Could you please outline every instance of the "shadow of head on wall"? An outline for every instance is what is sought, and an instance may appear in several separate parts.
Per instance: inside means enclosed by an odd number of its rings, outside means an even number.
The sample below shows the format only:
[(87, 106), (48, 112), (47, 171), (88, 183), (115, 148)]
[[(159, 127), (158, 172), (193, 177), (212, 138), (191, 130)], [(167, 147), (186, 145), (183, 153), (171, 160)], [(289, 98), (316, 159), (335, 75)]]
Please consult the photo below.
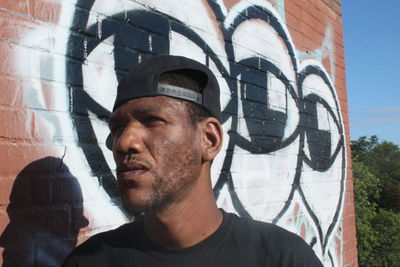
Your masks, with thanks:
[(75, 246), (77, 242), (77, 237), (80, 229), (88, 225), (88, 221), (83, 214), (83, 201), (82, 192), (78, 180), (72, 175), (67, 167), (60, 158), (47, 157), (28, 164), (19, 174), (14, 182), (7, 211), (10, 221), (0, 238), (0, 246), (4, 247), (3, 258), (3, 266), (45, 266), (52, 265), (59, 266), (63, 260)]

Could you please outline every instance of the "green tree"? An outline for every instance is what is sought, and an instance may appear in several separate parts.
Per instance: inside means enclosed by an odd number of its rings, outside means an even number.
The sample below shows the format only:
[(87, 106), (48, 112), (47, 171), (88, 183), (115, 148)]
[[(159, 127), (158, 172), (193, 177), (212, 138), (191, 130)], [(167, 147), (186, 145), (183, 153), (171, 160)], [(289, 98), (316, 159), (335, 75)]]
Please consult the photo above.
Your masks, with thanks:
[(378, 240), (379, 244), (374, 252), (376, 261), (376, 265), (370, 265), (373, 266), (385, 266), (389, 267), (400, 266), (400, 214), (396, 213), (392, 211), (383, 209), (379, 209), (378, 212), (373, 221), (373, 225), (375, 229), (378, 234)]
[(374, 261), (375, 254), (374, 252), (379, 245), (379, 240), (378, 233), (373, 226), (373, 222), (377, 215), (377, 207), (376, 200), (379, 196), (380, 191), (379, 186), (379, 180), (371, 173), (368, 170), (363, 163), (353, 159), (352, 166), (354, 181), (354, 197), (356, 212), (356, 223), (358, 247), (359, 261), (360, 266), (368, 266), (368, 264)]
[(398, 145), (386, 141), (380, 142), (376, 136), (371, 136), (368, 140), (365, 136), (351, 142), (352, 155), (352, 159), (363, 163), (373, 175), (379, 178), (381, 184), (382, 192), (379, 199), (377, 201), (379, 207), (399, 213), (400, 211), (400, 149)]
[(386, 209), (395, 211), (396, 213), (400, 212), (400, 150), (398, 146), (392, 143), (384, 141), (372, 149), (370, 158), (368, 158), (368, 163), (371, 167), (371, 171), (376, 175), (380, 174), (379, 175), (382, 185), (382, 192), (381, 196), (379, 200), (379, 206)]
[(360, 266), (400, 266), (400, 174), (400, 150), (399, 146), (387, 141), (380, 142), (376, 135), (369, 138), (363, 137), (351, 142), (353, 168), (354, 186), (354, 193), (356, 213), (356, 223)]

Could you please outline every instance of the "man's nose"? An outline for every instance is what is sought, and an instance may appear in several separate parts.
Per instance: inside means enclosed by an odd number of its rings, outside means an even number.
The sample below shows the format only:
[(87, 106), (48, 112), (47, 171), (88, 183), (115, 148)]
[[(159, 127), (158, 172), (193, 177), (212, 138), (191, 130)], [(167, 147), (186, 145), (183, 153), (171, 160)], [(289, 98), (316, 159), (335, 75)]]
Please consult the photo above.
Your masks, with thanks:
[(114, 150), (121, 153), (138, 153), (142, 152), (144, 148), (143, 137), (143, 132), (140, 128), (133, 125), (128, 125), (123, 131), (120, 136), (115, 139), (114, 142)]

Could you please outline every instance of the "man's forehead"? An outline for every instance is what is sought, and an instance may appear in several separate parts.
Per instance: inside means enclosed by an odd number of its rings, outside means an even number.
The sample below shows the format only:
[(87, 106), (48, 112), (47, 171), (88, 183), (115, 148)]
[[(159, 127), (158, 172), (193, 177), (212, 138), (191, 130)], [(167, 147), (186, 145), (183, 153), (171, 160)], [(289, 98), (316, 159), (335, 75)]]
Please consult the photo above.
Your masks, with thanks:
[(183, 103), (179, 100), (171, 97), (163, 96), (152, 96), (150, 97), (144, 97), (140, 98), (132, 99), (123, 104), (114, 111), (111, 115), (111, 120), (114, 118), (124, 114), (134, 115), (138, 115), (152, 113), (157, 113), (162, 112), (166, 114), (174, 114), (178, 112), (184, 107)]

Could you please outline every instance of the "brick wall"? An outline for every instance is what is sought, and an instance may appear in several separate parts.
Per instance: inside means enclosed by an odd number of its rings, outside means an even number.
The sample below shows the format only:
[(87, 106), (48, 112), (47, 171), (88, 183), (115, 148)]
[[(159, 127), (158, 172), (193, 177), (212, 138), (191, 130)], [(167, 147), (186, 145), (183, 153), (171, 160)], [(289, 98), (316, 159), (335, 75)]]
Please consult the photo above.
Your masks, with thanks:
[(107, 120), (115, 97), (117, 81), (133, 66), (151, 55), (165, 53), (188, 56), (206, 64), (215, 72), (221, 87), (221, 103), (223, 108), (224, 148), (213, 164), (213, 183), (218, 205), (232, 212), (277, 224), (299, 234), (309, 243), (326, 266), (357, 266), (351, 163), (349, 155), (349, 131), (340, 0), (217, 0), (213, 1), (81, 0), (44, 0), (16, 1), (6, 0), (0, 2), (0, 83), (1, 87), (0, 110), (2, 121), (0, 125), (0, 247), (3, 264), (11, 266), (19, 264), (57, 265), (72, 248), (94, 234), (117, 226), (129, 220), (122, 208), (116, 191), (114, 165), (111, 152), (106, 149), (104, 142), (108, 133)]

